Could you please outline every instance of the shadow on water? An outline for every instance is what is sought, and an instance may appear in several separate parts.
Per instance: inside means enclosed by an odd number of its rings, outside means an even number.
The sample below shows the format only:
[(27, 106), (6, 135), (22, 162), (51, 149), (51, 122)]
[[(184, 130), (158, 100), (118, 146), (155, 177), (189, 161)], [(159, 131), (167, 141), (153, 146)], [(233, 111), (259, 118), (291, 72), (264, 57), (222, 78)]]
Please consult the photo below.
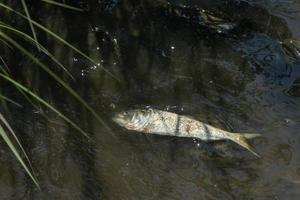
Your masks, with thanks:
[[(58, 89), (44, 73), (28, 69), (31, 64), (21, 59), (11, 58), (5, 49), (0, 52), (10, 59), (8, 64), (25, 68), (13, 68), (18, 77), (26, 76), (34, 88), (74, 119), (91, 134), (94, 141), (88, 141), (77, 133), (58, 117), (50, 113), (47, 120), (28, 107), (15, 110), (10, 113), (15, 129), (28, 151), (34, 165), (38, 179), (42, 186), (42, 191), (37, 191), (5, 147), (1, 147), (1, 180), (0, 199), (292, 199), (297, 199), (299, 195), (300, 167), (300, 137), (297, 131), (300, 127), (300, 86), (300, 59), (295, 54), (287, 55), (283, 42), (297, 35), (287, 19), (253, 1), (165, 1), (106, 0), (81, 2), (90, 9), (82, 14), (53, 7), (31, 4), (30, 8), (35, 18), (40, 20), (49, 27), (95, 59), (100, 65), (93, 65), (69, 49), (54, 41), (46, 35), (38, 34), (41, 41), (70, 69), (77, 82), (68, 81), (97, 111), (114, 130), (115, 138), (111, 135), (92, 117), (62, 90)], [(189, 139), (153, 135), (134, 134), (119, 127), (111, 122), (110, 118), (114, 112), (134, 108), (139, 108), (149, 106), (191, 116), (214, 126), (236, 132), (260, 132), (264, 138), (254, 140), (253, 145), (264, 158), (258, 160), (246, 151), (229, 141), (205, 142)], [(121, 82), (117, 82), (103, 72), (99, 66), (105, 67), (118, 76)], [(295, 14), (299, 22), (299, 9)], [(45, 57), (40, 56), (45, 62), (49, 62)], [(49, 14), (41, 16), (42, 11)]]

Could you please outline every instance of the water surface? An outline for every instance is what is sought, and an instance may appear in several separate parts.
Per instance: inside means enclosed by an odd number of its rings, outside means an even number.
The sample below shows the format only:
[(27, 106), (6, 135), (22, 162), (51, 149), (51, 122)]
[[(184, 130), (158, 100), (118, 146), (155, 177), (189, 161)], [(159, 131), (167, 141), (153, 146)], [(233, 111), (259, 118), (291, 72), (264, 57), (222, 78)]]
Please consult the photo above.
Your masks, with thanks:
[[(48, 112), (48, 119), (43, 118), (39, 111), (29, 106), (11, 109), (10, 114), (14, 128), (29, 154), (42, 189), (38, 191), (2, 142), (0, 156), (1, 162), (0, 199), (168, 199), (253, 199), (257, 200), (280, 199), (297, 200), (300, 194), (300, 86), (300, 57), (289, 54), (282, 43), (299, 37), (300, 4), (296, 1), (195, 1), (157, 1), (107, 0), (81, 3), (90, 9), (83, 14), (50, 7), (31, 5), (33, 16), (46, 23), (47, 27), (61, 35), (95, 59), (100, 65), (93, 65), (76, 53), (43, 35), (39, 36), (51, 51), (68, 66), (77, 81), (70, 83), (94, 108), (111, 128), (110, 132), (74, 100), (42, 73), (32, 72), (31, 63), (21, 59), (12, 59), (8, 62), (23, 67), (18, 76), (28, 74), (33, 87), (90, 133), (93, 140), (88, 140), (70, 127), (55, 114)], [(122, 129), (111, 121), (111, 116), (118, 111), (134, 108), (143, 108), (147, 106), (190, 116), (220, 128), (236, 132), (260, 132), (264, 137), (251, 141), (257, 151), (263, 158), (259, 159), (230, 141), (206, 142), (189, 139), (139, 134)], [(226, 25), (235, 24), (233, 29), (215, 29), (202, 23), (198, 11), (203, 9), (224, 19)], [(100, 66), (105, 67), (121, 80), (116, 81), (103, 71)], [(48, 16), (42, 15), (36, 9), (44, 9)]]

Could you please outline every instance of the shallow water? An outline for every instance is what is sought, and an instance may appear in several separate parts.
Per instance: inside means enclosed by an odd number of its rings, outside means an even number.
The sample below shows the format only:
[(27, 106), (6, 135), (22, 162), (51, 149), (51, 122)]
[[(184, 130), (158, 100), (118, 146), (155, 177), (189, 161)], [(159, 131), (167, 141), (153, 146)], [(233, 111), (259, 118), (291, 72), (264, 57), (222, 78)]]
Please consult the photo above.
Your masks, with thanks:
[[(109, 131), (74, 100), (41, 73), (28, 72), (32, 64), (21, 59), (11, 59), (9, 63), (24, 67), (19, 74), (28, 76), (29, 82), (52, 103), (65, 112), (90, 134), (93, 140), (88, 140), (70, 127), (56, 115), (47, 111), (48, 121), (36, 110), (29, 106), (11, 109), (10, 113), (12, 124), (30, 157), (42, 190), (38, 191), (2, 141), (0, 158), (1, 162), (0, 199), (253, 199), (257, 200), (278, 199), (299, 200), (300, 189), (300, 58), (287, 53), (281, 42), (299, 38), (300, 4), (296, 1), (275, 1), (271, 0), (257, 1), (168, 1), (156, 1), (108, 0), (99, 2), (90, 0), (86, 5), (91, 9), (82, 14), (51, 7), (32, 6), (33, 17), (39, 17), (49, 27), (95, 59), (100, 65), (93, 65), (80, 56), (43, 35), (40, 35), (49, 49), (68, 66), (77, 81), (70, 83), (102, 117), (113, 131)], [(187, 115), (220, 128), (236, 132), (258, 132), (264, 136), (251, 141), (262, 158), (259, 159), (230, 141), (206, 142), (190, 139), (138, 134), (122, 129), (110, 120), (115, 112), (132, 108), (143, 108), (148, 106)], [(235, 24), (235, 30), (213, 29), (202, 25), (195, 13), (197, 7), (217, 14)], [(102, 71), (100, 66), (105, 67), (118, 77), (118, 82)], [(49, 15), (41, 15), (35, 9), (44, 9)]]

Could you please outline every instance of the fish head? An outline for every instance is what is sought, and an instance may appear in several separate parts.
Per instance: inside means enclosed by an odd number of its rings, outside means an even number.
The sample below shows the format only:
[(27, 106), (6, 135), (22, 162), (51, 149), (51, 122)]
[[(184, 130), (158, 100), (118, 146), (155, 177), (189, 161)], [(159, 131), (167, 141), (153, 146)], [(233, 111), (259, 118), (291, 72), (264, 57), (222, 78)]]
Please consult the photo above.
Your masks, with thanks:
[(114, 115), (112, 119), (115, 122), (119, 125), (129, 130), (135, 130), (137, 131), (144, 126), (147, 121), (149, 117), (150, 111), (147, 109), (134, 109), (136, 110), (131, 110), (120, 112)]

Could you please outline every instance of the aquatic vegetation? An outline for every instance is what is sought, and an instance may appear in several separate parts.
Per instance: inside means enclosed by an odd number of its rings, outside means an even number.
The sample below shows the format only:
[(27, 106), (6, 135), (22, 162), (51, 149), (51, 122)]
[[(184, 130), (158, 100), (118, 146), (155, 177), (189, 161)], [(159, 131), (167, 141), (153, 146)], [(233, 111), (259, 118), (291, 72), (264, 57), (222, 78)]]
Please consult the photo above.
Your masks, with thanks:
[(56, 1), (50, 0), (42, 0), (42, 2), (43, 2), (57, 6), (58, 6), (68, 9), (76, 11), (82, 12), (85, 10), (83, 9), (72, 6), (69, 5), (65, 3), (61, 3)]
[[(33, 169), (31, 165), (31, 163), (25, 151), (17, 137), (13, 130), (10, 126), (9, 124), (2, 114), (0, 112), (0, 123), (1, 121), (0, 127), (0, 134), (2, 138), (9, 147), (17, 159), (26, 171), (37, 187), (40, 188), (38, 181), (36, 179), (32, 173)], [(30, 170), (29, 170), (27, 165), (24, 162), (17, 150), (16, 147), (11, 140), (9, 136), (5, 130), (5, 128), (8, 130), (8, 131), (13, 137), (17, 143), (17, 144), (21, 150), (21, 152), (25, 155), (26, 159), (30, 166)], [(3, 125), (6, 127), (4, 128), (1, 124), (5, 124)]]
[[(33, 20), (28, 9), (27, 1), (23, 0), (21, 2), (25, 15), (10, 6), (0, 2), (0, 9), (8, 12), (8, 16), (15, 16), (14, 14), (24, 19), (24, 22), (28, 22), (33, 37), (14, 24), (10, 25), (8, 22), (0, 21), (0, 40), (2, 43), (3, 48), (16, 49), (48, 74), (58, 84), (63, 88), (71, 95), (84, 107), (110, 132), (110, 129), (94, 109), (88, 105), (84, 99), (64, 80), (62, 75), (59, 75), (50, 68), (52, 67), (44, 63), (40, 58), (36, 57), (34, 53), (22, 42), (20, 40), (27, 42), (27, 44), (36, 46), (37, 50), (47, 56), (66, 74), (72, 79), (74, 80), (73, 76), (61, 62), (45, 47), (39, 42), (38, 35), (36, 29), (38, 28), (44, 32), (76, 52), (83, 57), (92, 63), (97, 64), (94, 60), (80, 50), (46, 27)], [(74, 122), (45, 100), (36, 92), (32, 91), (27, 87), (14, 78), (14, 74), (10, 70), (10, 66), (7, 65), (5, 61), (5, 57), (1, 57), (0, 74), (1, 79), (7, 81), (27, 99), (33, 107), (40, 110), (42, 105), (46, 108), (54, 112), (86, 137), (90, 139), (90, 136)], [(0, 113), (0, 134), (15, 156), (26, 171), (37, 187), (40, 187), (34, 175), (32, 169), (30, 161), (25, 151), (13, 130), (4, 116)], [(85, 10), (78, 8), (59, 2), (48, 0), (42, 0), (45, 3), (80, 12)], [(10, 133), (21, 151), (25, 156), (30, 169), (22, 159), (14, 143), (10, 138)], [(0, 99), (19, 105), (13, 100), (1, 94)], [(109, 75), (116, 80), (119, 80), (110, 72), (102, 67), (103, 70)]]

